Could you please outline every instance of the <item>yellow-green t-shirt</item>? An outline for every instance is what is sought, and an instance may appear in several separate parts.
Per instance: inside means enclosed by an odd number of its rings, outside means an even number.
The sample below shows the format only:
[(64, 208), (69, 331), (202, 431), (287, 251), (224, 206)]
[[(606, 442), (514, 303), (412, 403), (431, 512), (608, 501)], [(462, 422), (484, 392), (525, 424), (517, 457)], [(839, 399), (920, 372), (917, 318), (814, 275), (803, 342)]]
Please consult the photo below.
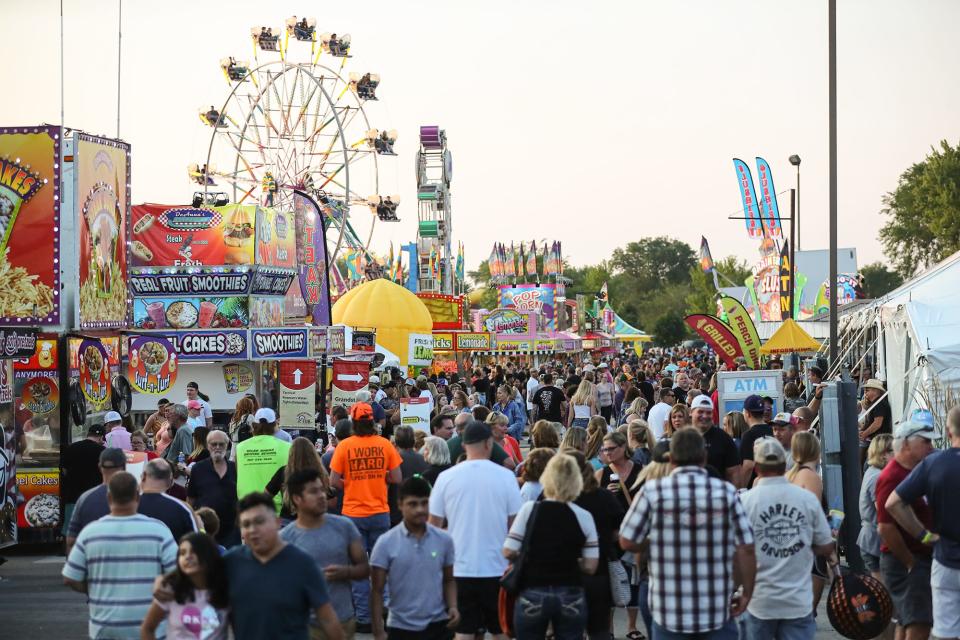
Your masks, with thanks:
[[(291, 444), (279, 439), (272, 435), (262, 435), (252, 437), (238, 444), (236, 450), (237, 480), (237, 494), (240, 499), (251, 492), (263, 492), (277, 470), (287, 464), (289, 451)], [(282, 504), (282, 491), (273, 498), (278, 514)]]

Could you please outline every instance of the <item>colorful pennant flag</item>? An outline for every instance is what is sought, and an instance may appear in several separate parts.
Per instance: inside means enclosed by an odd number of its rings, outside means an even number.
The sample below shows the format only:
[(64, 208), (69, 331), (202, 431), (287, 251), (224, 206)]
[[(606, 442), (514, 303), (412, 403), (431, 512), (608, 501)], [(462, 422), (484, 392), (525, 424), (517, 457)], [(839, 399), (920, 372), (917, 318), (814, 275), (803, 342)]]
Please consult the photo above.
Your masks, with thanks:
[(465, 263), (463, 242), (459, 242), (456, 266), (456, 277), (459, 282), (463, 282), (465, 279)]
[(537, 280), (540, 278), (537, 269), (537, 259), (536, 245), (535, 241), (532, 240), (530, 250), (527, 256), (526, 267), (526, 273), (528, 277)]
[(733, 160), (741, 194), (746, 228), (749, 236), (758, 239), (764, 235), (763, 225), (759, 210), (751, 172), (749, 168), (742, 160), (735, 158)]
[(505, 275), (510, 278), (516, 278), (517, 273), (515, 261), (514, 245), (511, 241), (511, 245), (506, 255), (506, 266)]
[(757, 156), (756, 161), (758, 172), (759, 198), (762, 209), (762, 221), (764, 229), (771, 238), (782, 238), (782, 227), (778, 207), (777, 198), (771, 171), (769, 165), (765, 159)]

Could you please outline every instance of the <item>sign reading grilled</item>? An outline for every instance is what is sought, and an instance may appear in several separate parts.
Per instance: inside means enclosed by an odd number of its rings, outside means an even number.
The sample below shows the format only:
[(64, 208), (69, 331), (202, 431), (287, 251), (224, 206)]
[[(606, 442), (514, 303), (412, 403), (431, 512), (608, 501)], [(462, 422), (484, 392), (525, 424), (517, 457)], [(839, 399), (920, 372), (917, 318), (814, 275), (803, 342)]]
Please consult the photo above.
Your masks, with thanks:
[(265, 359), (281, 357), (288, 358), (301, 358), (305, 359), (308, 355), (308, 334), (306, 329), (265, 329), (251, 331), (252, 355), (253, 359)]

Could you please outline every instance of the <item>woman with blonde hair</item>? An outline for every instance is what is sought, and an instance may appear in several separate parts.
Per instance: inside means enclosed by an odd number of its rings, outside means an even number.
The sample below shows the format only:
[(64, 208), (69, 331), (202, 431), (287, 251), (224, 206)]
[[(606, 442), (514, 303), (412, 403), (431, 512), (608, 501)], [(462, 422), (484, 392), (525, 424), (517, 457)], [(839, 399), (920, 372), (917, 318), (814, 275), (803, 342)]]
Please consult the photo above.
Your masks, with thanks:
[(794, 434), (791, 445), (791, 454), (794, 464), (786, 476), (788, 481), (809, 491), (815, 495), (819, 502), (822, 498), (822, 480), (816, 468), (819, 463), (821, 450), (819, 440), (811, 432), (801, 432)]
[(559, 448), (560, 442), (560, 438), (558, 433), (552, 422), (545, 420), (538, 420), (534, 425), (530, 432), (531, 446), (534, 448), (540, 448), (544, 447), (554, 449)]
[(643, 420), (645, 421), (648, 404), (645, 398), (641, 395), (634, 399), (627, 409), (623, 420), (623, 424), (628, 424), (634, 420)]
[(689, 409), (687, 406), (678, 402), (671, 409), (667, 420), (665, 426), (663, 437), (669, 438), (678, 430), (691, 424)]
[(631, 459), (637, 464), (643, 467), (650, 463), (651, 459), (651, 453), (656, 443), (651, 430), (645, 420), (639, 419), (634, 419), (627, 426), (627, 431), (628, 443), (633, 452)]
[(880, 553), (880, 537), (878, 531), (876, 500), (876, 483), (881, 471), (893, 457), (893, 437), (889, 434), (881, 434), (874, 437), (868, 448), (867, 455), (868, 467), (864, 474), (859, 495), (859, 510), (861, 521), (861, 527), (857, 541), (865, 566), (876, 579), (883, 581), (879, 563)]
[(592, 416), (599, 415), (599, 411), (596, 405), (594, 387), (593, 383), (587, 380), (582, 380), (576, 391), (570, 399), (570, 410), (568, 411), (567, 424), (568, 428), (574, 426), (586, 428)]
[(723, 421), (723, 429), (733, 440), (739, 451), (741, 439), (743, 435), (748, 429), (743, 413), (739, 411), (732, 411), (725, 414)]
[[(503, 555), (511, 561), (516, 559), (525, 539), (529, 538), (517, 601), (525, 604), (514, 608), (514, 627), (518, 640), (544, 638), (551, 623), (557, 638), (581, 638), (587, 623), (587, 610), (581, 574), (594, 575), (599, 563), (597, 529), (591, 514), (573, 503), (581, 493), (583, 482), (577, 462), (572, 456), (557, 454), (550, 459), (540, 479), (545, 500), (525, 503), (519, 509), (503, 547)], [(558, 599), (564, 606), (554, 606)]]
[(292, 503), (286, 492), (286, 479), (295, 472), (307, 469), (316, 469), (321, 476), (324, 486), (329, 487), (329, 477), (314, 446), (306, 437), (296, 437), (289, 450), (287, 463), (284, 467), (280, 467), (265, 487), (265, 491), (272, 497), (283, 491), (283, 500), (280, 516), (281, 520), (287, 522), (292, 521), (296, 517)]
[(602, 447), (603, 439), (608, 432), (608, 426), (602, 417), (596, 416), (589, 421), (586, 433), (586, 440), (584, 454), (594, 470), (598, 470), (602, 468), (603, 464), (600, 460), (600, 448)]
[(451, 402), (451, 406), (459, 413), (469, 412), (469, 401), (467, 395), (462, 391), (458, 390), (453, 393)]
[(510, 420), (507, 415), (498, 411), (493, 411), (487, 417), (485, 421), (490, 427), (493, 434), (494, 442), (500, 445), (513, 460), (515, 464), (519, 464), (523, 459), (519, 444), (516, 439), (507, 434), (510, 424)]
[(559, 452), (577, 451), (584, 452), (587, 442), (587, 433), (586, 429), (575, 427), (566, 431), (560, 445)]

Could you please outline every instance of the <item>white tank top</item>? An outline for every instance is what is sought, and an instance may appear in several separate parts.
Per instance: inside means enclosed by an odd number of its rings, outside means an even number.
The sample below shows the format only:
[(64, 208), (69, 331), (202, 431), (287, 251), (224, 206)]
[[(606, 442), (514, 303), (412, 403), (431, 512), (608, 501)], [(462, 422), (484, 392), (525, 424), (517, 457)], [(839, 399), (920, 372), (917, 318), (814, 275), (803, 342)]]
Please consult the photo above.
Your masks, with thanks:
[(574, 405), (574, 418), (584, 418), (589, 419), (591, 416), (591, 411), (589, 405)]

